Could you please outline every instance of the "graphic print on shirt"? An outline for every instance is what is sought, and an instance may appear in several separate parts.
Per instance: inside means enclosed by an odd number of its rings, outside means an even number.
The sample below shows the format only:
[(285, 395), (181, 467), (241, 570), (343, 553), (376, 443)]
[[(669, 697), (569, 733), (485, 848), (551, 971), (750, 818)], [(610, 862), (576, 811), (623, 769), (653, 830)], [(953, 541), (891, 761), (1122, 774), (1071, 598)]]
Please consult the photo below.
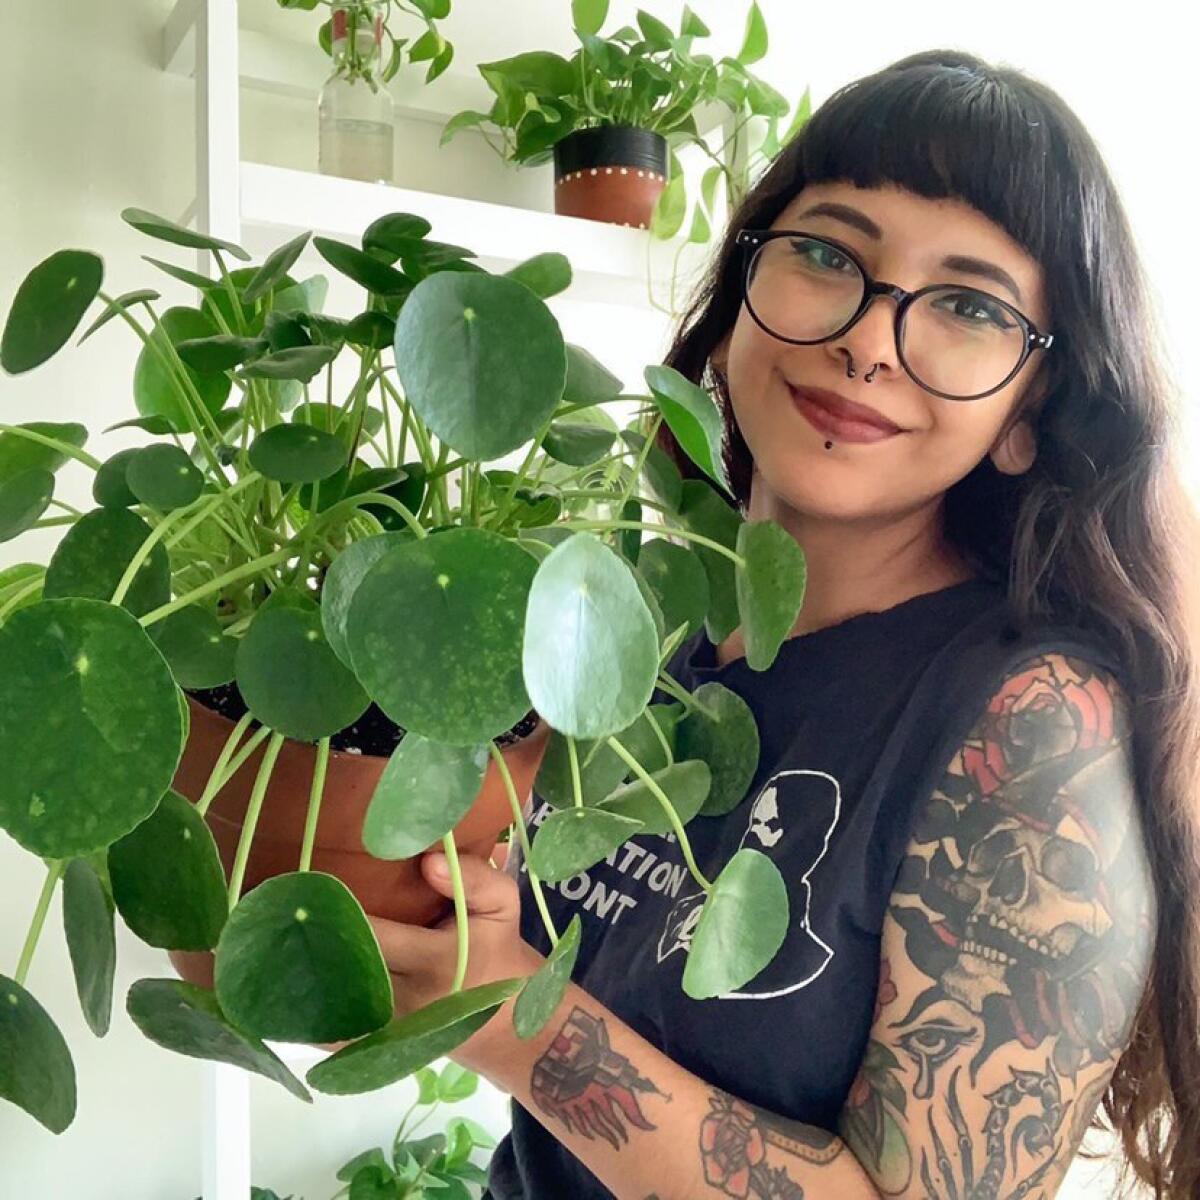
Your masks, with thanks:
[[(812, 888), (811, 875), (825, 855), (841, 814), (841, 791), (837, 779), (822, 771), (796, 769), (779, 771), (765, 782), (751, 807), (746, 829), (736, 849), (748, 847), (761, 851), (777, 864), (787, 886), (791, 916), (785, 940), (772, 962), (740, 991), (728, 993), (717, 999), (771, 999), (805, 988), (822, 974), (835, 952), (811, 927)], [(681, 896), (669, 913), (658, 946), (658, 960), (660, 964), (677, 951), (688, 952), (703, 907), (704, 892)]]

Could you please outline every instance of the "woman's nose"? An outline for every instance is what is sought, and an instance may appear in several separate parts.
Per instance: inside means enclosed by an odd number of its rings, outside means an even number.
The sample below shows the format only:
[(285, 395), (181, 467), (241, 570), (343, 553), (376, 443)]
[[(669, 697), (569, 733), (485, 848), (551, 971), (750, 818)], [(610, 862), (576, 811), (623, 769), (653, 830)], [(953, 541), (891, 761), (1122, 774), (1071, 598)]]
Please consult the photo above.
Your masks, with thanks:
[(875, 295), (857, 321), (846, 331), (826, 346), (842, 370), (851, 360), (856, 371), (867, 371), (874, 363), (881, 363), (884, 369), (895, 369), (899, 366), (895, 332), (895, 305), (891, 298), (883, 295)]

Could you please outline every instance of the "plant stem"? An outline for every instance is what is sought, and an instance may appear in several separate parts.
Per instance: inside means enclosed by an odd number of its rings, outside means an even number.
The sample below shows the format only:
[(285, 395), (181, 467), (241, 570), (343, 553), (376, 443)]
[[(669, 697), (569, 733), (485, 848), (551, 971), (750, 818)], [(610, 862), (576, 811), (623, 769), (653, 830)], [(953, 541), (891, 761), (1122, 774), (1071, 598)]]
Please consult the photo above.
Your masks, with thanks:
[(674, 807), (659, 785), (645, 769), (626, 749), (616, 737), (610, 735), (606, 740), (609, 745), (646, 786), (659, 803), (672, 826), (680, 845), (689, 870), (693, 877), (706, 893), (711, 893), (713, 886), (696, 865), (690, 844), (683, 826)]
[(48, 869), (20, 956), (14, 977), (16, 983), (23, 986), (32, 960), (33, 954), (42, 930), (54, 890), (67, 865), (67, 860), (51, 860), (47, 865)]
[(223, 785), (226, 767), (237, 744), (253, 719), (252, 714), (248, 711), (235, 725), (226, 740), (216, 760), (195, 807), (200, 816), (204, 816), (210, 803)]
[(461, 991), (465, 980), (468, 963), (469, 945), (469, 931), (466, 899), (457, 849), (452, 832), (446, 834), (442, 840), (443, 848), (447, 861), (453, 886), (457, 939), (457, 955), (456, 970), (452, 988), (453, 994)]
[(648, 708), (645, 715), (662, 747), (665, 755), (668, 766), (675, 764), (674, 755), (669, 743), (664, 734), (659, 724), (657, 719)]
[(553, 946), (557, 946), (558, 937), (543, 894), (540, 882), (530, 863), (531, 848), (519, 799), (517, 797), (511, 774), (500, 750), (493, 741), (488, 744), (491, 756), (502, 776), (514, 818), (514, 823), (522, 849), (532, 890), (545, 928)]
[(102, 464), (99, 460), (74, 445), (19, 426), (0, 424), (0, 433), (7, 433), (33, 441), (82, 462), (94, 470), (98, 470)]
[(284, 735), (272, 731), (255, 782), (239, 840), (228, 892), (230, 910), (235, 907), (239, 899), (251, 846), (265, 795), (279, 752), (284, 740)]
[(567, 735), (567, 742), (575, 808), (583, 808), (583, 800), (577, 749), (575, 738)]
[(740, 568), (745, 568), (745, 560), (734, 551), (719, 542), (683, 529), (663, 525), (618, 520), (606, 522), (600, 521), (591, 522), (579, 521), (562, 522), (559, 527), (577, 530), (591, 530), (606, 531), (620, 529), (632, 529), (648, 531), (660, 535), (671, 535), (706, 546), (730, 559)]
[(269, 555), (254, 560), (219, 576), (179, 598), (161, 606), (139, 619), (143, 627), (147, 627), (186, 606), (213, 593), (230, 584), (258, 573), (290, 557), (295, 551), (289, 546)]
[[(264, 726), (258, 729), (247, 741), (243, 747), (235, 754), (224, 771), (217, 784), (213, 798), (240, 769), (250, 757), (270, 734), (270, 730)], [(211, 797), (205, 807), (205, 812), (211, 801)]]
[(305, 872), (310, 870), (313, 849), (323, 794), (330, 750), (330, 737), (325, 737), (318, 741), (312, 784), (301, 853), (299, 871)]
[(682, 704), (691, 712), (701, 706), (687, 690), (664, 671), (660, 669), (657, 685)]
[(18, 589), (0, 608), (0, 625), (5, 620), (10, 612), (15, 610), (25, 598), (33, 594), (44, 582), (44, 575), (31, 581), (25, 586)]

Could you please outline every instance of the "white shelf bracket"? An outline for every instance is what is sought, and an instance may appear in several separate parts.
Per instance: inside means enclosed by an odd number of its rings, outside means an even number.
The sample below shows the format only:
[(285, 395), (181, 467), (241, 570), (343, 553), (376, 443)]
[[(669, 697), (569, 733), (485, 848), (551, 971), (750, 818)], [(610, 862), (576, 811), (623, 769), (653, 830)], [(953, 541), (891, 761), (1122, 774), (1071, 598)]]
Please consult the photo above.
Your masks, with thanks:
[(251, 1173), (250, 1085), (247, 1073), (232, 1065), (207, 1061), (203, 1064), (204, 1088), (202, 1123), (205, 1133), (203, 1148), (203, 1200), (245, 1200), (250, 1195)]
[(195, 6), (195, 49), (197, 185), (196, 217), (198, 230), (237, 242), (241, 238), (239, 151), (240, 143), (239, 120), (238, 11), (237, 0), (190, 0)]

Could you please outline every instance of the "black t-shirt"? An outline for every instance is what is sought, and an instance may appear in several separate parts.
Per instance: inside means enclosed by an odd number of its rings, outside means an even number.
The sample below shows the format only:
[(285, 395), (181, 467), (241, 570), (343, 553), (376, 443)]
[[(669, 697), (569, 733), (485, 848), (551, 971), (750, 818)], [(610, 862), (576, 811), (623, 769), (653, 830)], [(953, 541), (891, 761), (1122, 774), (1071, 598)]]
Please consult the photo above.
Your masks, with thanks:
[[(583, 934), (573, 980), (670, 1058), (712, 1085), (782, 1115), (832, 1131), (861, 1061), (873, 1017), (884, 915), (916, 814), (1004, 675), (1026, 658), (1055, 649), (1118, 670), (1112, 654), (1079, 628), (1046, 624), (1018, 629), (1000, 583), (973, 579), (786, 640), (769, 670), (755, 673), (742, 658), (720, 666), (703, 630), (678, 647), (666, 669), (689, 690), (715, 680), (741, 695), (757, 718), (761, 743), (760, 765), (741, 805), (726, 816), (694, 819), (687, 828), (699, 868), (711, 880), (743, 844), (773, 856), (789, 886), (791, 922), (785, 945), (764, 971), (732, 995), (702, 1001), (690, 1000), (681, 987), (686, 951), (704, 895), (688, 873), (675, 837), (637, 836), (595, 867), (558, 885), (542, 885), (557, 930), (579, 912)], [(522, 1106), (512, 1101), (512, 1130), (493, 1154), (489, 1187), (495, 1200), (600, 1200), (613, 1194)], [(550, 946), (521, 866), (522, 936), (545, 954)], [(553, 810), (533, 792), (531, 831)]]

